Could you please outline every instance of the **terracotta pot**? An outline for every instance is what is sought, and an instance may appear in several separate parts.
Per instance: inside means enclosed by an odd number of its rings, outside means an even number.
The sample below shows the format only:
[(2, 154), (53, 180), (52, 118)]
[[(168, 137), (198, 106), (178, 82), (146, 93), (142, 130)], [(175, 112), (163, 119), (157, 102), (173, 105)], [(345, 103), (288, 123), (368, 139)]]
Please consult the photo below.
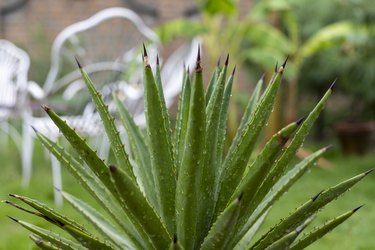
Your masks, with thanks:
[(370, 150), (372, 142), (372, 135), (374, 131), (375, 126), (375, 122), (340, 122), (335, 127), (343, 152), (347, 154), (353, 154), (362, 155), (366, 153)]

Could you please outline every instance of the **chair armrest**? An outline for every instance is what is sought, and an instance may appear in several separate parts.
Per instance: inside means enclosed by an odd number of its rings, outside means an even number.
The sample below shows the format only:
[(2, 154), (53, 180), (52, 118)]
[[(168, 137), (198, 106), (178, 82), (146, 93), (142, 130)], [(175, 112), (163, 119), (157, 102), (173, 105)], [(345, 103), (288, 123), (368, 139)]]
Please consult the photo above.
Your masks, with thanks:
[(33, 81), (29, 81), (27, 86), (27, 90), (29, 94), (30, 93), (32, 97), (39, 100), (44, 98), (45, 97), (45, 93), (41, 87), (35, 82)]

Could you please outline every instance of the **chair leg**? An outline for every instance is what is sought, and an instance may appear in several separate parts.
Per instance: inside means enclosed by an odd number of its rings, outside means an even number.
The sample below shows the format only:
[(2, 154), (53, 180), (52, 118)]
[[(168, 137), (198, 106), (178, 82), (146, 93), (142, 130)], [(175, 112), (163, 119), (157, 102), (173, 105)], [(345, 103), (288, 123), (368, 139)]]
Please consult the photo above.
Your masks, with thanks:
[(51, 155), (52, 170), (52, 174), (54, 189), (54, 199), (55, 203), (57, 206), (61, 206), (63, 202), (63, 198), (61, 193), (62, 189), (62, 185), (61, 168), (60, 163), (55, 156)]
[(22, 184), (24, 187), (28, 187), (31, 178), (32, 166), (33, 151), (34, 141), (32, 134), (33, 132), (31, 128), (28, 124), (24, 123), (23, 124), (23, 132), (21, 149), (22, 167)]
[(9, 135), (9, 123), (7, 122), (5, 122), (1, 124), (1, 129), (2, 129), (4, 133), (1, 133), (1, 141), (4, 142), (4, 145), (8, 145), (9, 141), (8, 139)]

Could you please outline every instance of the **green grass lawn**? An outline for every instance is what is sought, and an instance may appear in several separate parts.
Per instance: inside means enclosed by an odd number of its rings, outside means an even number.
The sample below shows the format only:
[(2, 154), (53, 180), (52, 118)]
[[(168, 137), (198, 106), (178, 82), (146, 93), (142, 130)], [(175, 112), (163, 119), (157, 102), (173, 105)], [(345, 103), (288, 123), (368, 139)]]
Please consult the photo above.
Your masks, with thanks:
[[(361, 204), (366, 205), (349, 219), (349, 220), (327, 235), (319, 242), (313, 245), (308, 249), (375, 249), (375, 240), (373, 236), (375, 229), (375, 197), (374, 193), (375, 187), (375, 175), (371, 174), (350, 191), (320, 212), (317, 219), (311, 227), (318, 225)], [(296, 208), (321, 190), (369, 169), (375, 167), (375, 154), (364, 157), (343, 157), (334, 150), (326, 156), (336, 166), (331, 170), (324, 170), (316, 168), (302, 178), (274, 207), (264, 225), (263, 230), (273, 225)], [(21, 177), (19, 154), (13, 144), (1, 145), (0, 157), (1, 161), (0, 190), (1, 199), (8, 199), (7, 193), (15, 193), (32, 197), (53, 206), (53, 192), (51, 180), (51, 171), (49, 159), (45, 157), (40, 145), (36, 145), (38, 152), (34, 160), (33, 176), (30, 188), (26, 189), (20, 187)], [(40, 219), (25, 214), (6, 204), (0, 204), (0, 249), (35, 249), (28, 237), (28, 232), (5, 216), (9, 215), (44, 226), (49, 224)], [(64, 183), (64, 188), (78, 196), (87, 196), (67, 171), (63, 171)], [(64, 204), (63, 207), (57, 209), (74, 218), (79, 222), (85, 224), (68, 204)]]
[[(351, 249), (375, 249), (375, 241), (374, 237), (375, 227), (375, 192), (375, 174), (370, 174), (344, 195), (325, 207), (318, 215), (314, 222), (306, 230), (307, 233), (310, 229), (323, 223), (360, 205), (364, 204), (366, 205), (345, 222), (308, 248), (317, 250), (324, 249), (334, 250)], [(328, 158), (334, 164), (334, 168), (330, 170), (324, 170), (317, 167), (301, 178), (279, 201), (274, 207), (266, 221), (263, 228), (268, 228), (272, 226), (282, 218), (286, 216), (297, 207), (324, 189), (337, 184), (337, 183), (375, 167), (375, 156), (374, 154), (363, 157), (343, 157), (339, 154), (332, 152)]]

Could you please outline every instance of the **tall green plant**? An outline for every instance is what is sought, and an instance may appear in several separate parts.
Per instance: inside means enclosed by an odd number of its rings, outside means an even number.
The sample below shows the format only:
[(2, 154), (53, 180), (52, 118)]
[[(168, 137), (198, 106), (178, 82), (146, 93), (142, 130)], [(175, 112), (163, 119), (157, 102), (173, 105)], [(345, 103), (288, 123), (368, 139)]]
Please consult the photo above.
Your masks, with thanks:
[[(247, 65), (246, 71), (254, 70), (259, 65), (263, 71), (271, 68), (274, 62), (290, 54), (289, 70), (286, 75), (288, 83), (285, 89), (287, 93), (285, 101), (280, 99), (270, 120), (270, 125), (267, 129), (266, 137), (270, 137), (285, 123), (289, 123), (297, 118), (298, 108), (298, 93), (300, 78), (310, 77), (316, 88), (316, 78), (326, 76), (328, 73), (316, 74), (308, 64), (302, 71), (302, 68), (307, 61), (320, 53), (324, 55), (328, 54), (317, 66), (321, 70), (325, 71), (329, 69), (334, 77), (339, 69), (339, 76), (349, 75), (356, 76), (356, 81), (360, 78), (368, 77), (362, 82), (370, 87), (374, 77), (371, 69), (374, 64), (371, 59), (373, 48), (374, 27), (371, 14), (364, 15), (364, 12), (372, 13), (371, 4), (360, 4), (369, 0), (349, 1), (326, 1), (318, 2), (287, 0), (253, 0), (249, 6), (242, 2), (226, 0), (210, 1), (198, 1), (199, 18), (190, 19), (184, 18), (173, 20), (165, 23), (158, 28), (158, 33), (163, 43), (167, 43), (177, 37), (201, 37), (212, 66), (225, 49), (230, 49), (232, 58), (238, 63)], [(374, 93), (364, 87), (360, 88), (353, 84), (353, 78), (343, 77), (344, 88), (347, 84), (350, 94), (358, 93), (367, 100), (367, 105), (374, 105)], [(237, 106), (231, 105), (229, 135), (232, 139), (234, 131), (237, 126)], [(356, 15), (365, 16), (361, 18), (368, 20), (368, 24), (352, 20)], [(340, 58), (334, 62), (330, 61), (331, 54), (325, 52), (339, 50), (333, 58)], [(325, 14), (329, 19), (326, 23), (321, 20)], [(342, 64), (334, 70), (328, 66)], [(338, 15), (333, 16), (332, 12), (339, 9)], [(363, 98), (359, 98), (355, 103), (362, 103)], [(301, 22), (301, 15), (307, 20)], [(345, 9), (349, 10), (349, 14), (345, 15)], [(242, 11), (248, 6), (247, 13)], [(319, 26), (319, 28), (311, 29), (312, 26)], [(320, 10), (316, 11), (316, 6), (320, 6)], [(234, 96), (238, 91), (234, 87)], [(356, 10), (354, 15), (352, 9)], [(311, 21), (314, 16), (314, 22)], [(305, 8), (308, 4), (309, 8)]]
[(113, 97), (119, 111), (121, 121), (127, 133), (130, 151), (125, 151), (116, 123), (91, 80), (79, 64), (83, 78), (101, 117), (116, 160), (116, 164), (110, 164), (101, 159), (85, 140), (52, 110), (44, 105), (45, 111), (58, 127), (79, 156), (73, 155), (56, 143), (37, 131), (36, 135), (43, 144), (73, 175), (106, 212), (102, 214), (83, 200), (63, 191), (64, 198), (96, 228), (98, 232), (91, 232), (82, 225), (39, 202), (30, 198), (13, 194), (9, 196), (29, 206), (34, 210), (27, 209), (10, 201), (5, 202), (23, 211), (44, 219), (65, 231), (67, 235), (58, 234), (15, 218), (9, 217), (31, 232), (30, 237), (40, 249), (285, 249), (302, 249), (317, 240), (351, 216), (359, 207), (339, 216), (297, 240), (302, 230), (306, 228), (313, 218), (324, 206), (340, 196), (373, 170), (367, 171), (315, 195), (259, 238), (254, 237), (271, 207), (313, 164), (329, 147), (324, 148), (315, 152), (295, 165), (290, 164), (332, 92), (333, 83), (319, 102), (306, 118), (291, 123), (274, 135), (253, 160), (251, 154), (272, 110), (277, 92), (282, 82), (286, 61), (276, 71), (262, 94), (263, 79), (260, 80), (232, 144), (227, 152), (223, 150), (225, 138), (228, 109), (235, 70), (227, 77), (228, 59), (222, 68), (218, 67), (206, 92), (204, 88), (199, 50), (193, 77), (185, 71), (179, 103), (176, 127), (172, 132), (168, 113), (164, 100), (158, 62), (154, 73), (151, 68), (146, 50), (144, 50), (144, 74), (145, 104), (147, 124), (146, 133), (136, 126), (126, 108), (115, 93)]

